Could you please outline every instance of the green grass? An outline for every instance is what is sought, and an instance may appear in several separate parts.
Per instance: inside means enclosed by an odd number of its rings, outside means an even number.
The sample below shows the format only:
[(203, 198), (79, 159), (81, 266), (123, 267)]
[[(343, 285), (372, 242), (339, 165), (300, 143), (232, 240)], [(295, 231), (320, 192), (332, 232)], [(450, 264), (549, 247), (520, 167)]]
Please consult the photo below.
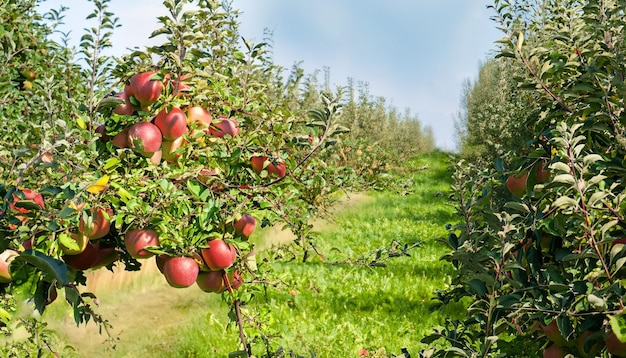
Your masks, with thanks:
[[(447, 199), (450, 183), (446, 154), (433, 153), (423, 156), (406, 165), (412, 183), (408, 196), (387, 192), (374, 192), (354, 205), (346, 205), (330, 223), (322, 225), (316, 245), (330, 263), (325, 263), (317, 256), (310, 256), (307, 262), (271, 263), (275, 278), (284, 283), (276, 287), (268, 287), (265, 294), (258, 295), (246, 309), (249, 313), (262, 312), (263, 332), (268, 335), (272, 350), (282, 348), (309, 357), (314, 353), (316, 357), (357, 357), (362, 347), (379, 356), (398, 354), (403, 346), (415, 356), (425, 346), (418, 341), (449, 317), (461, 317), (466, 309), (460, 305), (448, 307), (446, 312), (429, 312), (432, 296), (449, 282), (450, 266), (438, 259), (448, 250), (434, 239), (446, 236), (445, 225), (454, 221), (454, 210)], [(168, 357), (227, 357), (229, 352), (239, 349), (238, 332), (233, 324), (228, 325), (228, 309), (218, 295), (203, 293), (195, 288), (176, 290), (169, 288), (160, 277), (146, 275), (132, 281), (135, 290), (103, 288), (99, 295), (103, 304), (101, 312), (104, 316), (118, 318), (113, 324), (121, 332), (117, 351), (104, 353), (104, 346), (76, 338), (77, 332), (65, 330), (67, 341), (76, 346), (80, 357), (125, 357), (152, 356), (155, 352)], [(394, 257), (384, 260), (385, 267), (349, 264), (345, 261), (371, 262), (377, 250), (386, 253), (392, 242), (410, 245), (420, 244), (407, 252), (411, 256)], [(265, 356), (264, 344), (257, 340), (253, 345), (255, 357)], [(94, 333), (89, 339), (105, 340)], [(259, 254), (259, 260), (272, 252)]]
[[(404, 244), (421, 244), (409, 251), (410, 257), (393, 257), (385, 261), (385, 267), (343, 264), (326, 264), (317, 255), (307, 262), (273, 263), (276, 275), (285, 281), (286, 285), (276, 289), (269, 288), (265, 297), (257, 297), (253, 304), (258, 307), (265, 304), (271, 311), (272, 319), (266, 332), (280, 335), (271, 339), (273, 349), (280, 347), (308, 357), (313, 353), (318, 357), (356, 357), (361, 348), (399, 355), (401, 347), (407, 347), (414, 355), (425, 346), (418, 341), (447, 317), (461, 317), (466, 310), (460, 305), (451, 307), (447, 312), (428, 312), (435, 291), (444, 287), (449, 281), (450, 267), (439, 259), (446, 251), (445, 247), (434, 239), (446, 236), (445, 225), (454, 221), (454, 211), (447, 199), (450, 183), (446, 154), (434, 153), (419, 158), (410, 164), (410, 168), (429, 167), (412, 172), (412, 193), (404, 196), (388, 192), (369, 193), (369, 200), (341, 211), (329, 226), (325, 224), (316, 245), (330, 263), (373, 257), (372, 252), (389, 246), (394, 240)], [(188, 339), (179, 339), (169, 352), (184, 352), (180, 357), (206, 357), (201, 349), (221, 343), (204, 339), (204, 335), (194, 334), (204, 321), (201, 317), (179, 332)], [(261, 343), (255, 345), (255, 355), (261, 357), (264, 351)], [(225, 357), (229, 350), (223, 350), (218, 353)], [(289, 294), (292, 289), (296, 292), (295, 297)]]

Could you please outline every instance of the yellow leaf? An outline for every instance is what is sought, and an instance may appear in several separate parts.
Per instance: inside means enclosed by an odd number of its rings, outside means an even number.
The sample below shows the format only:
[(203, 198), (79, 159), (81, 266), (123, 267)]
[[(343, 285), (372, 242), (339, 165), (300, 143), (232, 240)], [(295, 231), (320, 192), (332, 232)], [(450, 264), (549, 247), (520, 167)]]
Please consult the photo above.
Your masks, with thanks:
[(86, 125), (85, 121), (80, 117), (78, 117), (77, 116), (76, 121), (78, 125), (81, 129), (86, 129)]
[(89, 187), (88, 186), (87, 191), (91, 193), (96, 194), (103, 192), (106, 188), (109, 180), (109, 175), (105, 175), (102, 177), (97, 181)]

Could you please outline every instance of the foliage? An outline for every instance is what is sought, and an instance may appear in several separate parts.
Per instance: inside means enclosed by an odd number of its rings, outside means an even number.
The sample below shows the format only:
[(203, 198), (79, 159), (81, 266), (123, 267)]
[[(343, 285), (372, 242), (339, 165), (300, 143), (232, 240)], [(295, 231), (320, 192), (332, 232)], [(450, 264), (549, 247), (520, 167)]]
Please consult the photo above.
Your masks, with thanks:
[[(624, 125), (624, 5), (621, 0), (581, 1), (567, 0), (536, 2), (497, 0), (492, 7), (498, 25), (505, 33), (499, 55), (513, 61), (526, 74), (517, 86), (534, 92), (528, 111), (536, 114), (526, 120), (525, 124), (531, 131), (523, 147), (515, 148), (496, 159), (493, 169), (476, 168), (463, 162), (457, 164), (453, 192), (460, 223), (451, 227), (447, 242), (452, 251), (444, 258), (454, 264), (456, 273), (451, 286), (438, 295), (441, 304), (461, 299), (472, 301), (466, 320), (451, 322), (424, 340), (429, 343), (442, 338), (451, 345), (445, 350), (430, 351), (428, 356), (483, 356), (532, 355), (556, 345), (564, 352), (583, 357), (606, 356), (617, 353), (609, 342), (614, 335), (623, 340), (623, 298), (626, 291), (622, 281), (624, 257)], [(519, 174), (525, 175), (522, 195), (514, 196), (505, 189), (506, 179)], [(549, 167), (550, 178), (537, 175), (543, 166)]]
[[(111, 270), (139, 270), (143, 263), (129, 247), (134, 230), (152, 229), (161, 240), (145, 248), (141, 255), (185, 256), (196, 260), (200, 269), (208, 270), (202, 252), (214, 238), (234, 246), (238, 258), (227, 274), (240, 272), (246, 285), (237, 290), (230, 288), (222, 295), (232, 309), (232, 319), (239, 327), (241, 343), (236, 354), (247, 355), (250, 351), (242, 316), (246, 306), (264, 291), (265, 276), (271, 273), (270, 264), (247, 260), (255, 245), (235, 229), (234, 223), (245, 214), (253, 215), (262, 227), (284, 224), (301, 238), (304, 262), (310, 246), (315, 250), (310, 220), (327, 209), (337, 191), (361, 188), (378, 180), (380, 171), (351, 170), (351, 163), (337, 159), (350, 128), (375, 110), (367, 101), (352, 110), (357, 114), (348, 121), (343, 114), (342, 90), (331, 93), (301, 83), (302, 72), (296, 67), (285, 81), (282, 68), (272, 63), (269, 43), (254, 44), (239, 36), (237, 15), (230, 2), (201, 1), (191, 10), (189, 0), (164, 0), (169, 15), (159, 18), (160, 26), (151, 35), (163, 39), (163, 44), (132, 52), (119, 60), (101, 55), (110, 46), (111, 33), (120, 26), (108, 7), (108, 0), (92, 0), (94, 9), (87, 19), (96, 24), (84, 31), (77, 52), (69, 48), (66, 34), (58, 44), (49, 37), (63, 21), (63, 9), (52, 11), (43, 18), (34, 11), (37, 1), (11, 0), (0, 11), (2, 20), (0, 114), (5, 119), (6, 129), (0, 136), (0, 252), (17, 254), (8, 265), (9, 278), (1, 277), (0, 292), (7, 297), (0, 309), (0, 325), (6, 337), (14, 337), (18, 325), (33, 327), (29, 332), (40, 338), (34, 342), (1, 340), (2, 348), (30, 351), (45, 349), (51, 354), (58, 354), (39, 317), (61, 290), (78, 324), (93, 321), (108, 333), (109, 323), (92, 308), (98, 303), (94, 295), (81, 288), (87, 282), (83, 271), (104, 266)], [(145, 127), (158, 120), (158, 115), (178, 109), (183, 113), (193, 106), (206, 109), (212, 118), (206, 129), (196, 122), (186, 123), (181, 148), (167, 152), (160, 132), (158, 149), (148, 151), (132, 129), (137, 123)], [(406, 141), (412, 152), (428, 149), (428, 133), (424, 136), (415, 118), (403, 132), (393, 119), (375, 127), (376, 117), (363, 119), (369, 127), (389, 135), (380, 151), (372, 151), (364, 166), (392, 161), (394, 156), (378, 157), (392, 146), (394, 133), (415, 134)], [(155, 96), (140, 93), (135, 84), (138, 74), (160, 87)], [(71, 262), (88, 248), (102, 256), (85, 267)], [(97, 237), (89, 230), (97, 224), (99, 214), (107, 224), (107, 230)], [(237, 129), (225, 134), (218, 130), (225, 121)], [(379, 142), (358, 141), (358, 147), (371, 148)], [(264, 157), (261, 168), (254, 168), (253, 157)], [(284, 164), (283, 174), (271, 170)], [(165, 139), (171, 149), (174, 140)]]
[[(56, 232), (64, 218), (64, 196), (62, 187), (70, 177), (78, 177), (82, 175), (80, 168), (90, 150), (87, 142), (81, 139), (89, 136), (77, 125), (75, 114), (79, 104), (85, 101), (86, 93), (78, 68), (73, 64), (71, 52), (47, 39), (54, 28), (46, 26), (35, 10), (36, 1), (16, 1), (4, 2), (0, 14), (2, 19), (0, 87), (0, 116), (5, 119), (4, 129), (0, 135), (0, 239), (0, 250), (4, 251), (7, 247), (20, 248), (23, 238), (29, 237), (34, 238), (54, 251), (56, 247), (48, 246), (48, 239), (44, 233)], [(3, 297), (0, 312), (3, 336), (10, 337), (13, 330), (21, 331), (25, 329), (37, 339), (22, 344), (3, 339), (0, 344), (9, 351), (22, 353), (34, 349), (42, 355), (54, 352), (50, 344), (52, 338), (44, 325), (33, 318), (33, 308), (41, 313), (51, 294), (51, 287), (59, 280), (69, 280), (69, 275), (54, 258), (38, 258), (34, 253), (23, 258), (24, 270), (14, 276), (15, 288), (0, 284), (0, 293)], [(35, 211), (19, 216), (9, 214), (8, 198), (19, 194), (16, 188), (36, 187), (46, 194), (46, 210)], [(74, 304), (80, 312), (77, 317), (89, 316), (91, 311), (80, 297), (75, 296)], [(52, 13), (51, 18), (53, 24), (58, 23), (61, 13)], [(21, 303), (29, 298), (34, 307), (27, 307)], [(28, 226), (20, 226), (25, 221), (30, 222)]]
[(501, 57), (488, 60), (480, 66), (478, 77), (476, 82), (464, 82), (461, 110), (455, 124), (460, 143), (460, 152), (463, 158), (476, 163), (480, 162), (487, 166), (508, 151), (523, 147), (525, 140), (532, 135), (526, 124), (536, 115), (538, 110), (534, 105), (533, 92), (528, 91), (518, 88), (518, 78), (523, 75), (521, 68), (515, 66), (511, 59)]
[[(344, 109), (344, 120), (350, 131), (347, 136), (339, 145), (339, 164), (353, 169), (359, 178), (364, 178), (365, 184), (378, 188), (394, 189), (395, 182), (389, 174), (396, 170), (401, 170), (401, 164), (419, 154), (429, 152), (434, 149), (434, 140), (433, 135), (429, 127), (424, 128), (416, 116), (411, 114), (408, 109), (401, 113), (394, 107), (389, 106), (384, 98), (371, 96), (367, 83), (359, 82), (355, 85), (354, 80), (350, 79), (347, 90), (348, 94), (348, 99)], [(386, 180), (382, 181), (378, 179), (381, 175), (385, 175)], [(400, 176), (407, 176), (406, 172)]]

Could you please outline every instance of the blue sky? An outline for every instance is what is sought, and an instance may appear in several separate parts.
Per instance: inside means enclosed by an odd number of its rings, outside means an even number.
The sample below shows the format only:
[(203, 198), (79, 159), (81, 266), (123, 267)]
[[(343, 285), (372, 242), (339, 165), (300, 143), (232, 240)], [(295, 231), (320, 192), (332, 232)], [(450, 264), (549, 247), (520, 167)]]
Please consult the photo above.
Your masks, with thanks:
[[(371, 95), (385, 97), (388, 103), (403, 111), (408, 108), (423, 124), (432, 127), (438, 147), (454, 150), (453, 119), (459, 108), (463, 80), (476, 78), (480, 61), (485, 59), (495, 47), (494, 41), (503, 36), (489, 18), (492, 14), (486, 7), (491, 1), (475, 0), (314, 0), (305, 1), (283, 0), (234, 0), (233, 7), (242, 11), (241, 20), (241, 35), (257, 43), (263, 40), (264, 29), (269, 29), (273, 34), (274, 62), (288, 69), (298, 61), (307, 73), (329, 66), (333, 85), (346, 85), (348, 78), (369, 83)], [(110, 8), (120, 19), (122, 27), (116, 31), (113, 41), (117, 54), (123, 53), (126, 48), (150, 44), (147, 37), (156, 27), (156, 17), (165, 13), (160, 0), (111, 0)], [(73, 39), (77, 41), (87, 23), (84, 19), (93, 6), (85, 0), (62, 1), (50, 0), (44, 3), (45, 7), (58, 8), (59, 4), (70, 4), (64, 30), (73, 30)]]

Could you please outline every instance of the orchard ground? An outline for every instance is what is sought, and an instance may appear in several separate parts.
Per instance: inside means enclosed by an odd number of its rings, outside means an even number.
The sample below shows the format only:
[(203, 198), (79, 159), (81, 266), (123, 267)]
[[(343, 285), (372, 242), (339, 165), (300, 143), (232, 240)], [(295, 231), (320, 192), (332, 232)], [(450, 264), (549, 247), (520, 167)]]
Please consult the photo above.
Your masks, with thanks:
[[(425, 346), (418, 341), (446, 318), (461, 317), (465, 308), (460, 305), (449, 308), (447, 312), (428, 312), (435, 291), (444, 287), (449, 281), (449, 266), (439, 259), (447, 249), (435, 239), (446, 236), (445, 225), (454, 219), (454, 210), (448, 200), (450, 182), (447, 155), (437, 152), (418, 157), (404, 167), (407, 193), (375, 192), (348, 195), (336, 206), (334, 219), (315, 223), (319, 236), (315, 244), (328, 262), (313, 254), (305, 264), (298, 260), (272, 264), (282, 282), (276, 287), (269, 286), (264, 297), (257, 297), (253, 304), (268, 306), (272, 316), (264, 329), (273, 348), (284, 347), (285, 351), (308, 355), (356, 357), (361, 349), (383, 356), (400, 353), (402, 346), (414, 354)], [(87, 290), (96, 293), (100, 302), (99, 312), (114, 326), (110, 333), (119, 338), (115, 352), (107, 352), (106, 336), (98, 334), (95, 324), (76, 327), (64, 306), (55, 303), (47, 315), (54, 317), (51, 327), (64, 334), (64, 338), (80, 357), (108, 356), (123, 357), (145, 356), (158, 351), (171, 357), (204, 357), (225, 356), (239, 348), (234, 326), (227, 328), (228, 312), (219, 295), (207, 294), (194, 287), (183, 289), (171, 289), (159, 273), (153, 260), (147, 260), (141, 272), (116, 272), (115, 277), (104, 269), (90, 275)], [(292, 238), (287, 231), (272, 229), (265, 231), (259, 241), (258, 259), (278, 251), (266, 249), (276, 243), (286, 245)], [(260, 342), (254, 355), (264, 354)]]

